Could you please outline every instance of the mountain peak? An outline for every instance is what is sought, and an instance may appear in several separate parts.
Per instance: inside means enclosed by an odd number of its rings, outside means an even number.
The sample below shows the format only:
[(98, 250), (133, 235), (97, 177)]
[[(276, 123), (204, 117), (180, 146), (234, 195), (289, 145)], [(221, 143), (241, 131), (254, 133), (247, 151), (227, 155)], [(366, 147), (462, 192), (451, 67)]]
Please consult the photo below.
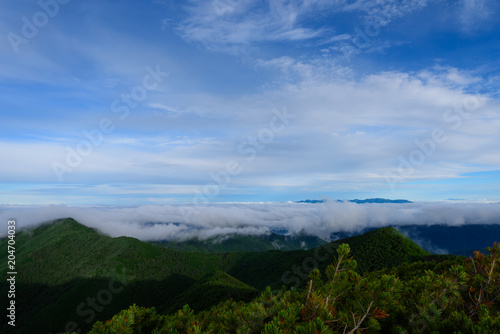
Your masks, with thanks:
[(402, 233), (393, 227), (382, 227), (363, 234), (334, 241), (332, 244), (339, 245), (345, 243), (349, 244), (352, 250), (352, 255), (358, 262), (363, 263), (363, 271), (370, 271), (382, 267), (392, 267), (406, 262), (408, 263), (419, 257), (430, 255), (430, 253), (423, 249)]

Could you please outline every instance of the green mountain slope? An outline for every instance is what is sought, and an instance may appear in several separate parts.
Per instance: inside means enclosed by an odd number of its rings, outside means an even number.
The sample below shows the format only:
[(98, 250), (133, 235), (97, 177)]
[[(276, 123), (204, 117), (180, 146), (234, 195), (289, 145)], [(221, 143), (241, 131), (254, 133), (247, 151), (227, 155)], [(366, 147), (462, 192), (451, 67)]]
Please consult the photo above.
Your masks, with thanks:
[(336, 248), (343, 243), (352, 244), (351, 251), (358, 264), (358, 272), (364, 272), (395, 267), (404, 263), (409, 263), (423, 259), (431, 253), (422, 249), (408, 238), (394, 228), (388, 227), (371, 231), (362, 235), (338, 240), (310, 250), (285, 252), (275, 251), (266, 252), (264, 257), (259, 253), (242, 253), (240, 259), (227, 268), (227, 272), (234, 277), (262, 290), (268, 285), (275, 289), (279, 289), (282, 285), (299, 287), (304, 284), (307, 279), (307, 273), (317, 267), (322, 271), (335, 260)]
[[(71, 219), (62, 219), (35, 229), (18, 232), (16, 238), (16, 263), (18, 274), (16, 284), (17, 333), (49, 332), (53, 333), (80, 329), (85, 333), (94, 321), (107, 319), (133, 303), (145, 307), (155, 307), (160, 312), (173, 312), (185, 303), (189, 303), (194, 309), (199, 311), (228, 298), (247, 300), (268, 285), (277, 290), (283, 285), (300, 287), (306, 283), (308, 272), (317, 267), (323, 270), (334, 261), (339, 241), (308, 250), (210, 254), (181, 252), (155, 246), (129, 237), (110, 238), (84, 226)], [(380, 269), (411, 261), (426, 253), (393, 229), (382, 229), (363, 236), (349, 238), (353, 255), (359, 255), (358, 263), (361, 270)], [(7, 272), (7, 253), (2, 253), (0, 270)], [(0, 294), (6, 295), (8, 288), (5, 281), (0, 283)], [(1, 249), (7, 249), (7, 239), (0, 242)], [(0, 329), (2, 333), (11, 328), (5, 326)], [(385, 254), (379, 252), (378, 248), (387, 250)]]
[(397, 230), (391, 227), (385, 227), (376, 230), (370, 231), (364, 234), (335, 241), (333, 244), (339, 245), (343, 243), (349, 244), (351, 248), (353, 257), (357, 260), (360, 265), (360, 271), (362, 272), (375, 270), (381, 268), (392, 267), (417, 260), (420, 257), (426, 256), (431, 254), (421, 248), (409, 238)]
[(219, 270), (205, 278), (198, 281), (179, 295), (176, 299), (173, 309), (180, 309), (185, 305), (189, 303), (190, 307), (198, 311), (204, 310), (209, 308), (221, 300), (225, 300), (230, 298), (238, 300), (250, 301), (251, 300), (259, 295), (260, 291), (238, 280), (224, 272)]
[[(215, 273), (223, 263), (222, 258), (207, 254), (183, 253), (157, 247), (130, 237), (111, 238), (86, 227), (71, 219), (65, 219), (28, 231), (18, 232), (16, 239), (16, 262), (18, 274), (16, 284), (16, 300), (19, 317), (17, 329), (26, 327), (26, 332), (64, 332), (66, 324), (84, 330), (94, 321), (113, 314), (134, 301), (141, 305), (155, 306), (164, 311), (173, 310), (172, 302), (179, 294), (210, 273)], [(1, 294), (6, 296), (7, 285), (3, 283), (0, 287)], [(7, 272), (5, 255), (3, 256), (1, 271)], [(7, 249), (5, 238), (1, 243), (2, 249)]]
[(489, 250), (489, 255), (476, 253), (474, 259), (458, 257), (439, 262), (422, 261), (411, 264), (403, 264), (394, 268), (361, 275), (356, 270), (356, 260), (350, 257), (350, 248), (348, 244), (342, 244), (337, 248), (338, 260), (323, 272), (316, 270), (309, 277), (307, 286), (300, 289), (282, 289), (274, 292), (268, 289), (249, 303), (226, 301), (196, 315), (187, 305), (173, 314), (158, 314), (154, 308), (147, 309), (133, 305), (116, 315), (108, 321), (95, 323), (91, 334), (135, 333), (351, 333), (500, 333), (500, 266), (498, 262), (500, 255), (500, 244), (494, 244)]

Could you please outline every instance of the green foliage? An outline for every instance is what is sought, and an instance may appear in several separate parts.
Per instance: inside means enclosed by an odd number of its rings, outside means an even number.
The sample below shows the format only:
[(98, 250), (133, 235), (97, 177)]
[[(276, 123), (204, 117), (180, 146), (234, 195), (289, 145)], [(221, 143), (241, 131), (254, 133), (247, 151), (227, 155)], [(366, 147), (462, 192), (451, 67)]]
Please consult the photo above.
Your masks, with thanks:
[[(228, 300), (202, 312), (196, 313), (186, 305), (175, 314), (159, 316), (151, 309), (141, 309), (144, 326), (158, 325), (151, 333), (356, 333), (500, 333), (500, 271), (498, 263), (500, 255), (500, 245), (494, 244), (488, 256), (477, 252), (474, 258), (461, 260), (455, 259), (455, 264), (444, 267), (439, 263), (434, 262), (434, 268), (426, 261), (410, 267), (417, 275), (403, 280), (394, 274), (380, 272), (362, 276), (356, 270), (356, 263), (351, 257), (350, 247), (345, 243), (337, 248), (337, 258), (326, 270), (324, 279), (319, 269), (310, 272), (307, 286), (299, 290), (294, 289), (274, 291), (268, 288), (258, 297), (247, 303)], [(142, 328), (136, 317), (134, 322), (123, 323), (127, 319), (133, 319), (128, 313), (121, 312), (104, 325), (98, 322), (91, 333), (108, 333), (109, 327), (126, 334), (129, 329)], [(392, 270), (398, 272), (409, 265)]]
[(110, 334), (118, 333), (129, 334), (143, 334), (152, 333), (155, 328), (163, 326), (163, 318), (156, 314), (155, 308), (143, 308), (139, 307), (134, 304), (129, 309), (121, 311), (120, 313), (113, 317), (113, 321), (107, 321), (106, 323), (96, 322), (89, 334), (103, 333)]
[(352, 250), (352, 255), (359, 264), (359, 271), (362, 273), (384, 268), (389, 268), (397, 266), (403, 263), (409, 263), (431, 254), (418, 246), (413, 241), (392, 227), (385, 227), (368, 232), (362, 235), (343, 239), (335, 242), (338, 244), (344, 243), (349, 245)]

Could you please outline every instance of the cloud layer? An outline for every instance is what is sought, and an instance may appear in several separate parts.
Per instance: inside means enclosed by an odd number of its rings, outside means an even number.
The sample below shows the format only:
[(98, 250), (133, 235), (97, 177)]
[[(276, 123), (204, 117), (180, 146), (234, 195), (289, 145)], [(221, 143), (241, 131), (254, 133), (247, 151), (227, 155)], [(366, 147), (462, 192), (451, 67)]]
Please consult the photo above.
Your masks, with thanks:
[[(83, 224), (113, 237), (128, 236), (144, 240), (186, 239), (193, 238), (204, 239), (231, 234), (252, 235), (266, 234), (276, 229), (285, 229), (291, 234), (303, 234), (314, 235), (327, 240), (332, 232), (355, 232), (367, 228), (373, 228), (391, 225), (397, 226), (419, 224), (427, 225), (438, 224), (457, 226), (465, 224), (500, 224), (500, 203), (453, 203), (449, 202), (396, 204), (359, 204), (348, 202), (327, 201), (321, 204), (285, 203), (220, 204), (205, 206), (171, 205), (151, 205), (135, 207), (80, 207), (62, 206), (12, 207), (6, 206), (0, 207), (0, 222), (15, 218), (19, 228), (26, 229), (54, 219), (71, 217)], [(5, 230), (0, 236), (6, 236)]]

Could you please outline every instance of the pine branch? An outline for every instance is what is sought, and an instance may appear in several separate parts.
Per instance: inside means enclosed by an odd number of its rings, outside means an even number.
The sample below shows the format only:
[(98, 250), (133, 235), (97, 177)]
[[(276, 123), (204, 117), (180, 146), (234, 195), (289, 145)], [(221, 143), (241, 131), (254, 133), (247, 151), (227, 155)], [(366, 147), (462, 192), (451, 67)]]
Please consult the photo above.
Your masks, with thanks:
[(368, 315), (372, 305), (374, 301), (372, 300), (368, 306), (368, 307), (363, 316), (357, 324), (353, 313), (352, 316), (353, 314), (354, 323), (355, 327), (350, 331), (349, 330), (348, 334), (352, 334), (357, 330), (358, 330), (361, 325), (365, 319)]

